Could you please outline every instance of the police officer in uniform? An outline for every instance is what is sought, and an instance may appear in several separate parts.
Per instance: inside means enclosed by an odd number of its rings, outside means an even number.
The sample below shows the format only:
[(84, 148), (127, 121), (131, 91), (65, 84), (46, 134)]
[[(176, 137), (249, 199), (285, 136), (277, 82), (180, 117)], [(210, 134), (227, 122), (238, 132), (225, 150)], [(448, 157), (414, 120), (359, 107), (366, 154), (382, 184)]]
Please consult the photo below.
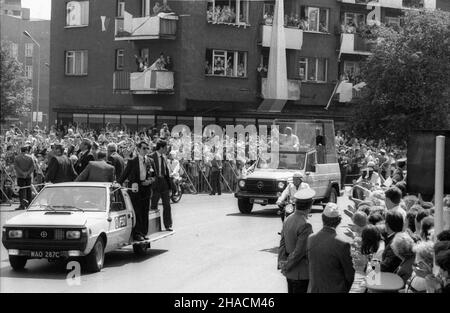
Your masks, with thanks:
[(309, 263), (307, 253), (307, 244), (308, 236), (313, 233), (311, 224), (307, 222), (308, 215), (312, 207), (315, 191), (310, 188), (299, 189), (295, 196), (296, 200), (295, 205), (295, 212), (286, 218), (281, 234), (281, 238), (278, 256), (278, 268), (287, 279), (288, 293), (306, 293), (308, 289), (309, 279)]
[(280, 209), (279, 214), (281, 214), (281, 218), (283, 222), (284, 221), (285, 213), (284, 215), (284, 210), (290, 199), (294, 199), (295, 198), (295, 194), (301, 189), (310, 188), (309, 184), (303, 182), (303, 178), (304, 178), (303, 174), (300, 172), (295, 172), (293, 176), (293, 182), (288, 184), (288, 185), (277, 200), (276, 204), (278, 205)]

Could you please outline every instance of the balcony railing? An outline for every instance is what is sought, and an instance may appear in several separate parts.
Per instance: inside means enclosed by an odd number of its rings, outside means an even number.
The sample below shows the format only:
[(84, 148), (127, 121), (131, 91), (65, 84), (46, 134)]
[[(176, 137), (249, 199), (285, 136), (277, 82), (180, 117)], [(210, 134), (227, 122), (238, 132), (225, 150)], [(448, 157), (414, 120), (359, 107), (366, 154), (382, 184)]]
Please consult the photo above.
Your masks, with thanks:
[(370, 55), (374, 44), (370, 41), (361, 37), (357, 34), (347, 33), (342, 33), (341, 36), (340, 54), (353, 54), (366, 55)]
[(113, 75), (113, 90), (116, 91), (129, 91), (130, 89), (130, 72), (124, 71), (115, 71)]
[(159, 16), (132, 18), (129, 20), (122, 18), (116, 18), (115, 23), (115, 40), (140, 40), (163, 39), (176, 39), (176, 33), (178, 16), (172, 15), (168, 15), (163, 17)]
[(436, 0), (337, 0), (343, 3), (358, 4), (371, 5), (385, 7), (389, 8), (406, 9), (436, 9)]
[[(288, 79), (288, 99), (279, 99), (282, 100), (300, 100), (300, 90), (301, 82), (298, 80), (294, 80)], [(261, 85), (262, 97), (267, 100), (267, 78), (262, 78), (261, 81), (262, 87)]]
[[(289, 28), (285, 27), (285, 35), (286, 49), (301, 50), (303, 41), (303, 30), (296, 28)], [(270, 47), (271, 40), (272, 26), (268, 25), (262, 25), (262, 38), (261, 42), (263, 47)]]
[(357, 102), (363, 98), (365, 94), (365, 90), (363, 89), (365, 85), (364, 83), (355, 84), (347, 81), (343, 81), (339, 83), (339, 84), (334, 95), (334, 100), (335, 100), (342, 103), (353, 103)]
[(148, 70), (143, 72), (137, 72), (131, 73), (130, 78), (130, 89), (132, 93), (137, 94), (174, 94), (174, 73), (170, 71), (162, 70)]

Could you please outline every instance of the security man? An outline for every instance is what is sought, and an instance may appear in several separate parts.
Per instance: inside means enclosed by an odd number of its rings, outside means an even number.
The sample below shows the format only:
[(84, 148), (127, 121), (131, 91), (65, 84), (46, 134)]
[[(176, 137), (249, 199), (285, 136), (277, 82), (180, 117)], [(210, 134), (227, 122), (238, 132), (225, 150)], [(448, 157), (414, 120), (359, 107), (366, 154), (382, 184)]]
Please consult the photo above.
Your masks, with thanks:
[(303, 174), (300, 172), (295, 172), (293, 176), (293, 182), (288, 184), (288, 185), (282, 193), (280, 197), (278, 199), (276, 203), (279, 206), (280, 210), (278, 214), (281, 214), (281, 218), (283, 222), (284, 220), (284, 209), (291, 199), (293, 200), (298, 190), (303, 189), (310, 188), (309, 184), (303, 182), (303, 178), (304, 178)]
[(287, 279), (288, 293), (306, 293), (308, 288), (309, 280), (309, 263), (307, 253), (307, 240), (309, 235), (313, 233), (311, 224), (307, 222), (308, 215), (312, 207), (315, 191), (310, 188), (302, 188), (294, 194), (296, 199), (295, 206), (295, 212), (286, 218), (281, 234), (281, 239), (278, 254), (278, 268)]

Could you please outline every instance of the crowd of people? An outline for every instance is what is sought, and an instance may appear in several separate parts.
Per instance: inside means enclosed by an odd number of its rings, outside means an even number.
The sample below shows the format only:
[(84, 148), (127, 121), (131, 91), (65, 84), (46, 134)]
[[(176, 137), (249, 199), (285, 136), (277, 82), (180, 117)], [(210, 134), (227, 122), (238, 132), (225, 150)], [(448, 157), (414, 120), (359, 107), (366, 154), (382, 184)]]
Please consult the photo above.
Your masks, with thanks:
[[(313, 201), (314, 191), (307, 187), (299, 188), (295, 195), (295, 212), (286, 219), (283, 225), (279, 250), (278, 267), (286, 278), (289, 293), (320, 292), (334, 293), (361, 292), (371, 290), (366, 279), (355, 280), (356, 276), (371, 277), (383, 272), (397, 274), (404, 288), (396, 289), (388, 284), (382, 287), (386, 291), (395, 291), (405, 293), (450, 293), (450, 225), (448, 220), (444, 225), (445, 230), (437, 235), (434, 230), (434, 203), (424, 201), (419, 197), (406, 194), (404, 180), (395, 185), (385, 190), (379, 189), (373, 191), (362, 201), (356, 201), (354, 206), (349, 205), (345, 213), (351, 217), (352, 222), (344, 233), (336, 232), (343, 216), (335, 203), (328, 203), (322, 214), (323, 229), (313, 234), (312, 227), (308, 220)], [(450, 211), (450, 196), (445, 196), (444, 205)]]
[[(215, 6), (211, 5), (208, 6), (207, 11), (207, 20), (208, 22), (217, 23), (224, 23), (235, 24), (237, 21), (236, 11), (235, 8), (229, 5), (224, 5), (216, 4)], [(239, 17), (239, 22), (243, 23), (244, 22), (244, 15), (241, 13)]]

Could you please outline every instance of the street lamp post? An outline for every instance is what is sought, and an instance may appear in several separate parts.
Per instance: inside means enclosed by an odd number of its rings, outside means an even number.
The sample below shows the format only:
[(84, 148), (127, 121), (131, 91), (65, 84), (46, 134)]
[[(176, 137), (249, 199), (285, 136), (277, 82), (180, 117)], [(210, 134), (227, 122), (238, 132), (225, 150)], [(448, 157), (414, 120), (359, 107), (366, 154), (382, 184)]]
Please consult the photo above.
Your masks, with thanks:
[[(31, 35), (28, 31), (25, 31), (22, 33), (33, 41), (36, 46), (37, 44), (38, 50), (38, 64), (37, 83), (37, 96), (36, 115), (36, 125), (39, 125), (38, 118), (39, 109), (40, 93), (40, 45)], [(32, 119), (33, 122), (33, 105), (32, 107), (31, 113)]]

